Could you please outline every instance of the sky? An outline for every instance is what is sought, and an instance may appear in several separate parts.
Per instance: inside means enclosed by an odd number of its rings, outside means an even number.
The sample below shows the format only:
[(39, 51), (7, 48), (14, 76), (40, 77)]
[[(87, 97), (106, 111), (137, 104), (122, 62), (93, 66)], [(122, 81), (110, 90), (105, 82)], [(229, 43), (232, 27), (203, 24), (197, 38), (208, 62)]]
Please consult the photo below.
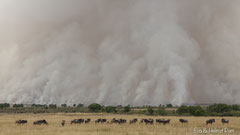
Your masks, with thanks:
[(50, 0), (0, 0), (0, 102), (32, 104), (30, 103), (45, 104), (68, 104), (81, 103), (85, 104), (98, 103), (105, 105), (155, 105), (171, 103), (175, 105), (180, 105), (184, 103), (217, 103), (240, 104), (240, 37), (240, 1), (236, 0), (180, 0), (153, 0), (149, 1), (141, 0), (136, 1), (126, 0), (122, 1), (102, 0)]

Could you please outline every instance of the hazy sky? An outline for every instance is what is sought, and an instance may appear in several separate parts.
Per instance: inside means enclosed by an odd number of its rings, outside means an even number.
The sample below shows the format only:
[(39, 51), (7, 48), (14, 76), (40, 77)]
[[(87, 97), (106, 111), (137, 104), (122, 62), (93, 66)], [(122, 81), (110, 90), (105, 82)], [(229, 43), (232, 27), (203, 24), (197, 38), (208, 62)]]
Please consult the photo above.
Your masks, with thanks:
[(70, 103), (82, 103), (87, 104), (95, 102), (107, 105), (156, 105), (170, 103), (179, 105), (183, 103), (240, 103), (240, 17), (239, 11), (240, 7), (240, 0), (234, 0), (153, 0), (149, 1), (143, 0), (134, 1), (130, 0), (119, 1), (105, 0), (0, 0), (0, 102), (19, 103)]

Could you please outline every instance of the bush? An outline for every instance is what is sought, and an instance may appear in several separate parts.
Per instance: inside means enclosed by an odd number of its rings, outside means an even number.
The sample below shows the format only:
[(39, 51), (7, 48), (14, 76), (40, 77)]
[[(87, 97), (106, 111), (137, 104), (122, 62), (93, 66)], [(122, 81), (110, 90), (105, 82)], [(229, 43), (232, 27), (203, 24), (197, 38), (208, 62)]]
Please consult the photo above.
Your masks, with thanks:
[(199, 106), (190, 106), (189, 108), (188, 106), (189, 113), (190, 115), (197, 116), (201, 116), (205, 115), (205, 111)]
[(82, 104), (78, 104), (77, 107), (84, 107), (84, 105)]
[(89, 111), (92, 112), (99, 112), (102, 108), (103, 107), (99, 104), (95, 103), (91, 104), (88, 106)]
[(147, 109), (147, 113), (150, 115), (153, 115), (154, 111), (152, 107), (150, 105)]
[(164, 107), (159, 107), (157, 113), (159, 114), (157, 115), (166, 116), (167, 114), (167, 112), (166, 112)]
[(171, 104), (168, 104), (165, 106), (170, 108), (174, 106)]
[(41, 108), (47, 108), (47, 105), (36, 104), (32, 104), (31, 108), (32, 107)]
[(210, 106), (207, 108), (208, 113), (209, 112), (223, 113), (228, 112), (232, 110), (231, 106), (229, 106), (226, 104), (215, 104)]
[(57, 105), (55, 104), (49, 104), (49, 108), (55, 109), (56, 107), (57, 109)]
[(125, 106), (123, 112), (127, 113), (131, 111), (131, 109), (129, 105), (127, 106)]
[(13, 107), (16, 108), (23, 108), (25, 106), (22, 104), (14, 104)]
[(232, 105), (231, 108), (233, 111), (240, 111), (240, 106), (238, 105)]
[(67, 107), (67, 104), (62, 104), (61, 107)]
[(6, 103), (2, 103), (1, 105), (0, 103), (0, 107), (1, 109), (5, 108), (9, 108), (10, 106), (10, 104)]
[(186, 106), (180, 106), (177, 110), (178, 115), (180, 115), (184, 114), (189, 113), (188, 107)]
[(116, 113), (117, 112), (116, 107), (111, 106), (107, 106), (105, 109), (106, 112), (109, 113)]

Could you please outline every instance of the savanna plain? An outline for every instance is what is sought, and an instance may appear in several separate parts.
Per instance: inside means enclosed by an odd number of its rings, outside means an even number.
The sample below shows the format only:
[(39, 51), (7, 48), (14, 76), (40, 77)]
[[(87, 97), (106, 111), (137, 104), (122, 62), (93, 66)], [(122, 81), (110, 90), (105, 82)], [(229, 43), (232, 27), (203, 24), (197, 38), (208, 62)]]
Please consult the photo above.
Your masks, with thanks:
[[(201, 133), (195, 133), (206, 128), (207, 130), (210, 128), (219, 130), (226, 129), (234, 131), (230, 133), (205, 133), (210, 135), (227, 134), (240, 135), (240, 118), (236, 117), (224, 117), (230, 121), (230, 123), (222, 125), (221, 121), (221, 117), (190, 117), (158, 116), (132, 115), (106, 114), (80, 113), (58, 113), (54, 114), (0, 114), (0, 135), (186, 135), (203, 134)], [(129, 124), (129, 121), (129, 120), (136, 118), (139, 120), (143, 118), (162, 119), (171, 119), (170, 124), (162, 125), (155, 122), (153, 125), (147, 125), (139, 122), (139, 121), (135, 124)], [(99, 118), (104, 118), (109, 121), (113, 118), (119, 119), (122, 118), (127, 119), (128, 123), (124, 124), (110, 124), (106, 123), (102, 124), (95, 124), (95, 120)], [(85, 119), (90, 118), (91, 120), (90, 124), (86, 124), (70, 125), (70, 120), (81, 118)], [(46, 125), (34, 126), (33, 121), (44, 119), (50, 124)], [(217, 119), (215, 124), (209, 125), (205, 124), (206, 120), (211, 118)], [(21, 119), (28, 120), (28, 123), (24, 125), (18, 125), (14, 122)], [(180, 117), (181, 118), (188, 120), (188, 123), (182, 125), (179, 121)], [(63, 128), (61, 125), (62, 120), (66, 120), (66, 124)]]

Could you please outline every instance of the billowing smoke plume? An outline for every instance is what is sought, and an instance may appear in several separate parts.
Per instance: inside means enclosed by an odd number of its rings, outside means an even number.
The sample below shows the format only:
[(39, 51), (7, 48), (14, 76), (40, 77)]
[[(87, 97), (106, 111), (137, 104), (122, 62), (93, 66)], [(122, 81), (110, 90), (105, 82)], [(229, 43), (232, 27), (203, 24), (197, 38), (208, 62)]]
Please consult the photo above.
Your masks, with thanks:
[(231, 104), (240, 103), (240, 0), (121, 0), (20, 0), (0, 0), (0, 102), (19, 103), (39, 103), (43, 104), (54, 103), (58, 104), (65, 103), (82, 103), (87, 104), (95, 102), (107, 105), (156, 105), (170, 103), (179, 105), (183, 103), (227, 103)]

